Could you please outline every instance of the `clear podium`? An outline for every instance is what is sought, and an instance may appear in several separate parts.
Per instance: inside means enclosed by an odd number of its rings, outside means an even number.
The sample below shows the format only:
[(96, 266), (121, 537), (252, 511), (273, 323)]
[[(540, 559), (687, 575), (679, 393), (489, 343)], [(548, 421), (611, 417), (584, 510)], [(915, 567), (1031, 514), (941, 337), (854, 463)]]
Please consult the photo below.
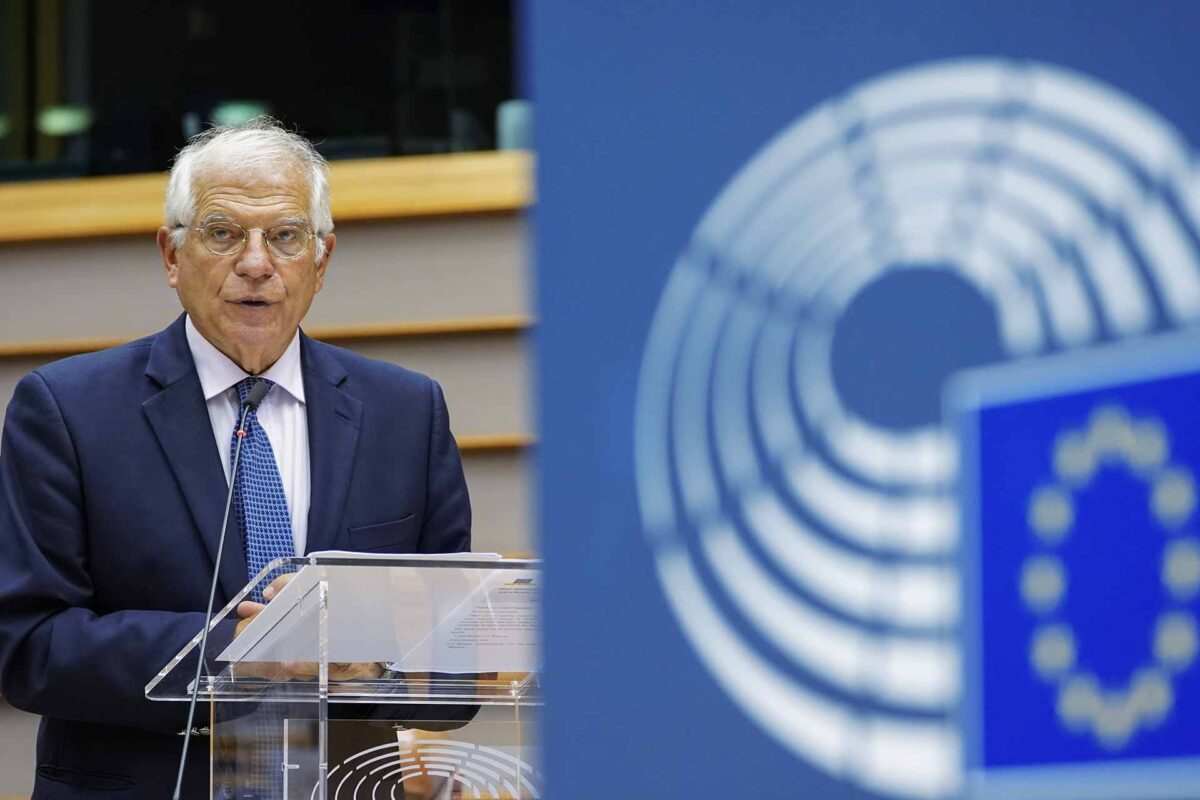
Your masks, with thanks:
[[(151, 700), (188, 702), (199, 666), (199, 698), (190, 748), (208, 748), (212, 797), (300, 800), (441, 800), (445, 798), (540, 798), (543, 792), (537, 715), (541, 704), (539, 623), (541, 562), (465, 554), (440, 556), (328, 553), (274, 561), (210, 621), (203, 655), (200, 632), (145, 688)], [(290, 576), (262, 612), (240, 627), (236, 607), (285, 573)]]

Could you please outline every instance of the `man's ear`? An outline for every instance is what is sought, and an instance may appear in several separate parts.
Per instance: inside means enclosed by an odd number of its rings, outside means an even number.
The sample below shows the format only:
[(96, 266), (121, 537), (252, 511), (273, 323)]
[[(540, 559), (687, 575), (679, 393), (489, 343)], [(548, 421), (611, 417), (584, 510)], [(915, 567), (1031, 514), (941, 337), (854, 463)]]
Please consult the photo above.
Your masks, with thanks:
[(174, 241), (172, 228), (164, 226), (158, 229), (156, 239), (165, 270), (168, 285), (172, 288), (177, 288), (179, 267), (177, 259), (178, 249)]
[(321, 260), (316, 265), (316, 286), (315, 291), (319, 292), (323, 286), (326, 270), (336, 245), (336, 237), (332, 232), (324, 237), (325, 250)]

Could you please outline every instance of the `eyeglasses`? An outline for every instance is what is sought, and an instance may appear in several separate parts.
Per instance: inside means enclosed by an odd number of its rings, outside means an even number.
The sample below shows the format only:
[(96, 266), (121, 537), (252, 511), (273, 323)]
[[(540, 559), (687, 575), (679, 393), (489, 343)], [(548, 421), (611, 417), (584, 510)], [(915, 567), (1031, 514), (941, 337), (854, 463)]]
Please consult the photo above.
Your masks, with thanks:
[(250, 231), (259, 231), (262, 235), (267, 248), (274, 256), (286, 259), (298, 257), (307, 251), (309, 240), (316, 235), (305, 226), (292, 224), (279, 225), (268, 229), (254, 228), (246, 229), (236, 223), (228, 221), (214, 221), (191, 229), (200, 233), (200, 239), (205, 248), (214, 255), (225, 256), (238, 254), (245, 248)]

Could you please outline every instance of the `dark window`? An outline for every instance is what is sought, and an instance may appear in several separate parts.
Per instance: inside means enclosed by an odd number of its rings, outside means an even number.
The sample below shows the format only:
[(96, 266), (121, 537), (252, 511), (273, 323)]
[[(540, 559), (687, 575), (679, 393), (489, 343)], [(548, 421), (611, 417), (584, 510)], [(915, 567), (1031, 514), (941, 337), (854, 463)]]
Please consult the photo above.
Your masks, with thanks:
[(0, 180), (162, 171), (188, 136), (217, 121), (235, 121), (263, 110), (304, 133), (331, 159), (480, 150), (496, 147), (496, 114), (500, 104), (515, 97), (512, 4), (505, 0), (437, 0), (336, 2), (263, 1), (105, 2), (101, 0), (0, 0)]

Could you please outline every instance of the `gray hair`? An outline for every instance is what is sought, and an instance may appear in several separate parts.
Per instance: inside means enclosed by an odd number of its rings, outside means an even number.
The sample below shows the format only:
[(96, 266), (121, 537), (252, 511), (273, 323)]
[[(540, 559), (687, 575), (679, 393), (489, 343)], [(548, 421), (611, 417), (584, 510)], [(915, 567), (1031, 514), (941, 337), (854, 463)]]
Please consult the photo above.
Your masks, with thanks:
[(215, 166), (235, 166), (239, 169), (258, 170), (283, 166), (298, 166), (307, 179), (310, 192), (310, 222), (316, 235), (316, 254), (318, 262), (323, 256), (325, 248), (324, 237), (333, 231), (327, 161), (307, 139), (286, 129), (278, 120), (261, 114), (242, 126), (217, 126), (199, 133), (177, 154), (170, 172), (165, 201), (165, 225), (171, 229), (174, 245), (181, 246), (196, 214), (196, 177)]

